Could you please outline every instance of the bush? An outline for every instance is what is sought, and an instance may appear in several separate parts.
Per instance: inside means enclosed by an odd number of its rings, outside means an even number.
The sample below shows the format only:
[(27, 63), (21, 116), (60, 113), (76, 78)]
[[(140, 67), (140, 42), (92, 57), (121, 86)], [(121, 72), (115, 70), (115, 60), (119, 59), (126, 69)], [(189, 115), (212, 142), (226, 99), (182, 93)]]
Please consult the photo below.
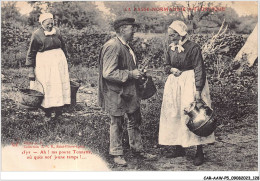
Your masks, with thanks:
[(20, 67), (25, 64), (25, 60), (27, 51), (27, 48), (29, 45), (31, 34), (32, 29), (28, 26), (16, 26), (16, 24), (9, 22), (5, 22), (7, 23), (2, 23), (1, 32), (2, 37), (1, 46), (1, 56), (2, 60), (1, 63), (2, 67)]
[(99, 52), (102, 46), (111, 36), (112, 35), (102, 33), (95, 30), (89, 28), (85, 28), (80, 30), (66, 28), (62, 29), (64, 40), (66, 44), (67, 49), (69, 58), (69, 62), (74, 65), (77, 65), (82, 64), (83, 66), (90, 67), (97, 67)]
[[(90, 27), (79, 30), (64, 26), (60, 28), (67, 47), (69, 58), (69, 62), (74, 65), (82, 64), (83, 66), (96, 68), (100, 49), (105, 42), (113, 36), (110, 33), (101, 31), (95, 26)], [(2, 23), (2, 67), (17, 67), (24, 66), (28, 47), (33, 30), (28, 26), (16, 26), (12, 23), (8, 22), (6, 23)], [(142, 61), (149, 59), (149, 67), (157, 68), (163, 66), (165, 46), (165, 37), (160, 34), (147, 39), (139, 37), (132, 42), (132, 46), (135, 51), (137, 58)], [(220, 54), (233, 58), (241, 48), (245, 42), (245, 37), (238, 35), (226, 34), (224, 38), (227, 43), (228, 50), (224, 52)], [(212, 36), (208, 35), (196, 34), (189, 38), (201, 46)], [(217, 42), (218, 46), (221, 42)]]

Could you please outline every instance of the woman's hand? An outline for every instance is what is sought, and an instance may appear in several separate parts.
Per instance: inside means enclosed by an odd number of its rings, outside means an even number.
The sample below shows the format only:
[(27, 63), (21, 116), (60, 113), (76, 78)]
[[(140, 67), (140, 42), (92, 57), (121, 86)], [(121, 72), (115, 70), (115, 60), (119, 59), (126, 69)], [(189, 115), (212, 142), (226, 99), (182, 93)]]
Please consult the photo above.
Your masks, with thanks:
[(29, 75), (28, 76), (30, 81), (35, 81), (35, 74), (34, 69), (35, 68), (31, 67), (29, 69)]
[(195, 96), (195, 100), (197, 101), (201, 101), (202, 100), (201, 95), (201, 91), (196, 91)]
[(172, 72), (175, 77), (179, 77), (182, 73), (183, 72), (176, 68), (171, 68), (170, 72), (171, 70), (171, 74)]
[(135, 79), (139, 79), (142, 75), (140, 71), (137, 69), (135, 69), (131, 71), (130, 72), (131, 77)]

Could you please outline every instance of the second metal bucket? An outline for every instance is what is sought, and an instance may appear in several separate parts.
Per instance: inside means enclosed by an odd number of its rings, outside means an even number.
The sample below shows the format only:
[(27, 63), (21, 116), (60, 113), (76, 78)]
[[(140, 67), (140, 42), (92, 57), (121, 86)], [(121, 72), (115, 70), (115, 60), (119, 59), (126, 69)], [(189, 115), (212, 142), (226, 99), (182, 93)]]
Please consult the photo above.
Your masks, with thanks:
[(71, 105), (76, 105), (76, 100), (77, 102), (76, 98), (77, 92), (80, 86), (80, 83), (74, 81), (70, 81), (71, 95)]

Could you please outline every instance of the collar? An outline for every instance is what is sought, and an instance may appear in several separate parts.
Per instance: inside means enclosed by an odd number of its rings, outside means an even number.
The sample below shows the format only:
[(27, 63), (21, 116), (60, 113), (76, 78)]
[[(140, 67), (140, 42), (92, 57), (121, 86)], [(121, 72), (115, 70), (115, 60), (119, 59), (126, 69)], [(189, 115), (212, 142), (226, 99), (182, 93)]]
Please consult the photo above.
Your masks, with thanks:
[(187, 42), (188, 38), (186, 37), (183, 41), (179, 40), (179, 45), (181, 45), (181, 46), (185, 44)]
[(45, 31), (44, 27), (43, 29), (45, 36), (56, 34), (56, 30), (53, 26), (52, 31), (48, 32), (50, 31)]
[(177, 45), (174, 44), (176, 43), (172, 43), (168, 46), (170, 46), (172, 51), (175, 51), (176, 46), (178, 50), (178, 54), (179, 53), (185, 50), (183, 46), (181, 45), (183, 45), (187, 42), (188, 38), (185, 38), (182, 42), (180, 39)]
[(121, 38), (122, 37), (117, 36), (117, 37), (121, 42), (123, 45), (127, 45), (126, 41)]
[(132, 49), (123, 39), (118, 36), (116, 37), (120, 40), (118, 41), (122, 41), (120, 42), (127, 47), (128, 47), (129, 51), (133, 58), (134, 63), (136, 64), (136, 58), (134, 53)]

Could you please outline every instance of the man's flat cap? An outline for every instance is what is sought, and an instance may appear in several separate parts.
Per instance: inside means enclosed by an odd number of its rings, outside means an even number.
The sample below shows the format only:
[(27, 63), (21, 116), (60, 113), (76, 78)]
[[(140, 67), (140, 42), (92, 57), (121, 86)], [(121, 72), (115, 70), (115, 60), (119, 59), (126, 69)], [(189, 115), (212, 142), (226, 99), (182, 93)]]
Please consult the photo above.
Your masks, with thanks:
[(130, 25), (137, 26), (139, 25), (135, 23), (135, 19), (133, 18), (121, 18), (114, 21), (114, 29), (116, 29), (120, 27), (121, 26), (126, 25)]

